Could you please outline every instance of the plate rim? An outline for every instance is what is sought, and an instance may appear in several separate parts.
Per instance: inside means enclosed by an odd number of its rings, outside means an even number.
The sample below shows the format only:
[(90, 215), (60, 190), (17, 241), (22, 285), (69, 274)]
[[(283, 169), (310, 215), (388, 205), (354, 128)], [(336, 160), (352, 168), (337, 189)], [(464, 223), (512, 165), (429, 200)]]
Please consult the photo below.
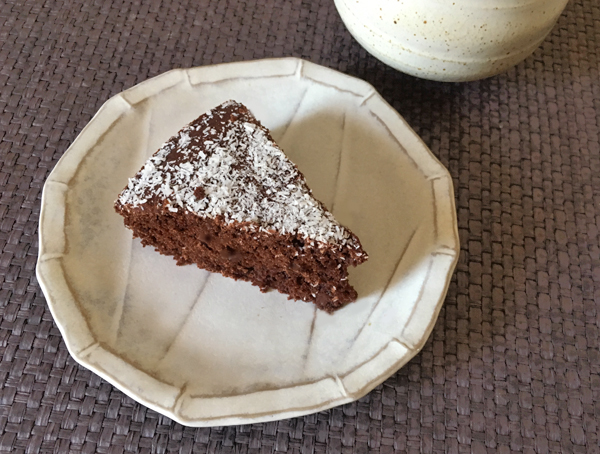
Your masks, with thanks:
[[(196, 427), (217, 426), (273, 421), (317, 412), (359, 399), (388, 378), (419, 353), (428, 339), (437, 320), (460, 254), (460, 247), (452, 177), (446, 168), (396, 110), (367, 82), (332, 69), (293, 57), (232, 62), (188, 68), (173, 69), (142, 82), (109, 98), (86, 125), (54, 166), (43, 187), (38, 231), (39, 253), (36, 265), (36, 276), (54, 320), (60, 331), (69, 352), (76, 362), (100, 376), (133, 399), (183, 425)], [(79, 311), (75, 298), (59, 301), (53, 295), (56, 286), (60, 286), (55, 273), (63, 272), (60, 260), (65, 250), (46, 250), (45, 237), (56, 233), (61, 227), (64, 238), (65, 195), (68, 189), (66, 178), (71, 179), (86, 154), (86, 142), (109, 128), (127, 110), (143, 100), (179, 83), (186, 78), (191, 83), (204, 75), (248, 73), (249, 69), (259, 73), (255, 77), (293, 76), (302, 77), (364, 97), (361, 105), (372, 104), (371, 112), (389, 131), (415, 162), (420, 171), (429, 179), (445, 183), (444, 188), (447, 193), (446, 221), (451, 221), (447, 228), (451, 234), (441, 253), (453, 258), (444, 268), (445, 278), (434, 305), (432, 317), (418, 342), (406, 346), (392, 338), (383, 349), (344, 376), (323, 378), (311, 383), (270, 390), (215, 397), (192, 396), (182, 389), (161, 382), (112, 353), (97, 341), (82, 315), (70, 313), (73, 309)], [(329, 392), (337, 393), (337, 397), (302, 407), (284, 408), (269, 411), (223, 414), (214, 416), (186, 417), (185, 406), (214, 408), (216, 400), (234, 399), (238, 404), (258, 399), (278, 398), (277, 392), (301, 388), (300, 395), (320, 395), (323, 391), (319, 386)], [(93, 358), (99, 358), (114, 369), (127, 368), (155, 392), (164, 392), (163, 401), (156, 402), (148, 397), (148, 393), (121, 381), (110, 368), (103, 368)], [(365, 368), (378, 359), (388, 365), (355, 391), (347, 391), (343, 380)], [(395, 122), (410, 134), (411, 151), (405, 148), (387, 123)], [(395, 341), (407, 351), (399, 356), (392, 346)], [(155, 92), (143, 97), (144, 89), (155, 85)], [(73, 315), (82, 318), (76, 327), (70, 319)], [(68, 162), (77, 160), (76, 170), (68, 169)], [(375, 107), (383, 112), (384, 119), (372, 112)], [(434, 172), (428, 176), (419, 164)], [(440, 207), (435, 202), (435, 216), (439, 216)], [(62, 206), (55, 206), (62, 192)], [(197, 83), (216, 83), (208, 77), (209, 81)], [(332, 80), (346, 88), (331, 84)], [(115, 117), (108, 123), (110, 113)], [(233, 77), (222, 77), (220, 81)]]

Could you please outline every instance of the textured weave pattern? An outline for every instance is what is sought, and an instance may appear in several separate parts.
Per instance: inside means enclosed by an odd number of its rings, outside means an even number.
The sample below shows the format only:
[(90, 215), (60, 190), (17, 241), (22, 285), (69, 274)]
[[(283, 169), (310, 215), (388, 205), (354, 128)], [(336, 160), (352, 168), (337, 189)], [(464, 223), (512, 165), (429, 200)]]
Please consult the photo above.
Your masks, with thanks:
[[(534, 55), (507, 73), (484, 81), (460, 84), (442, 84), (415, 79), (394, 71), (367, 54), (347, 33), (331, 0), (110, 1), (0, 1), (0, 452), (27, 453), (45, 452), (312, 453), (416, 452), (433, 453), (599, 453), (600, 413), (600, 261), (599, 257), (600, 193), (600, 10), (596, 0), (573, 0), (546, 41)], [(297, 56), (368, 80), (404, 116), (452, 173), (455, 184), (462, 254), (443, 309), (427, 346), (408, 365), (360, 401), (314, 415), (267, 424), (201, 429), (186, 428), (136, 403), (70, 358), (35, 278), (41, 188), (51, 168), (99, 107), (112, 95), (171, 68), (277, 56)]]

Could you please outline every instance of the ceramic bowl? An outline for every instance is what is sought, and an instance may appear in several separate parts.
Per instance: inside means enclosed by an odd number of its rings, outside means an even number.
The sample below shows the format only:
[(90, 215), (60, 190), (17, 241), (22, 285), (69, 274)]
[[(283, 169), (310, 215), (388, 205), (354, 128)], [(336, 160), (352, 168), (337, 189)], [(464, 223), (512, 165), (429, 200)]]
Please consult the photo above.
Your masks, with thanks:
[(425, 79), (456, 82), (486, 78), (503, 72), (525, 59), (541, 44), (552, 28), (566, 5), (567, 0), (500, 0), (492, 1), (470, 0), (335, 0), (336, 7), (349, 31), (366, 50), (385, 63), (403, 72)]

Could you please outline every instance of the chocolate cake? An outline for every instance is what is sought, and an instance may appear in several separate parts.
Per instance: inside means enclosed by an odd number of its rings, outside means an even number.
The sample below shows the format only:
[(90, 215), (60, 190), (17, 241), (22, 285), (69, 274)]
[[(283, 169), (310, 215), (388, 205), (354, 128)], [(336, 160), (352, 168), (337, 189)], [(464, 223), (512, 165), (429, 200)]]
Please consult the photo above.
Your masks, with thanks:
[(115, 210), (124, 217), (124, 223), (144, 245), (154, 246), (158, 252), (175, 257), (178, 265), (195, 264), (201, 268), (227, 276), (252, 282), (263, 290), (274, 288), (294, 299), (314, 302), (321, 309), (331, 312), (358, 297), (348, 281), (348, 266), (355, 266), (365, 261), (367, 256), (356, 236), (337, 222), (329, 211), (313, 197), (302, 174), (275, 143), (266, 128), (240, 103), (228, 101), (192, 121), (164, 144), (129, 182), (115, 203)]

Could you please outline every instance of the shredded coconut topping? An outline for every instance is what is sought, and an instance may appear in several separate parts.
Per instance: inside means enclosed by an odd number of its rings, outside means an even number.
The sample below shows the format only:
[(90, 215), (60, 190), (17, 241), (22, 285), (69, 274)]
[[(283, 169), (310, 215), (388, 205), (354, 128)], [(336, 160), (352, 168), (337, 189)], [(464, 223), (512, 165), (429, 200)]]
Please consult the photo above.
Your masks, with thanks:
[(140, 207), (152, 200), (165, 205), (169, 211), (187, 210), (200, 216), (213, 218), (220, 216), (227, 222), (250, 223), (247, 228), (299, 235), (318, 242), (351, 246), (356, 249), (360, 247), (353, 235), (336, 221), (333, 216), (313, 197), (303, 177), (296, 167), (270, 138), (267, 132), (243, 106), (233, 101), (228, 101), (184, 127), (179, 133), (164, 144), (145, 164), (119, 196), (120, 204)]

